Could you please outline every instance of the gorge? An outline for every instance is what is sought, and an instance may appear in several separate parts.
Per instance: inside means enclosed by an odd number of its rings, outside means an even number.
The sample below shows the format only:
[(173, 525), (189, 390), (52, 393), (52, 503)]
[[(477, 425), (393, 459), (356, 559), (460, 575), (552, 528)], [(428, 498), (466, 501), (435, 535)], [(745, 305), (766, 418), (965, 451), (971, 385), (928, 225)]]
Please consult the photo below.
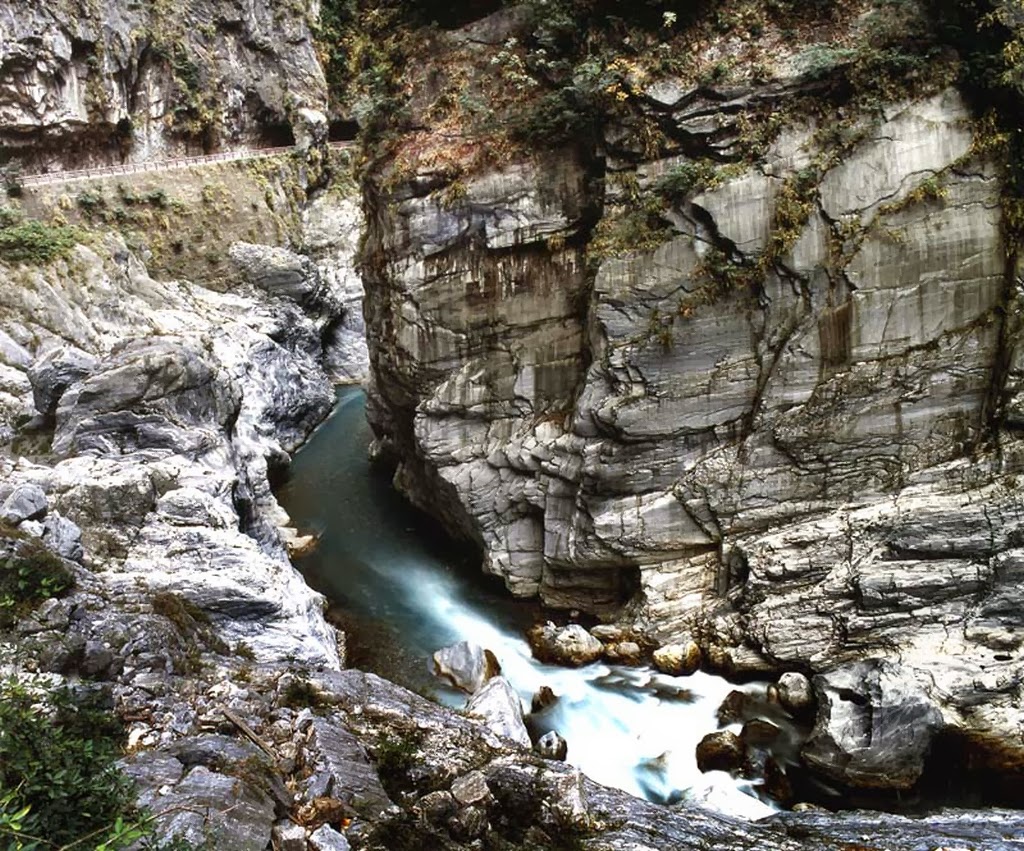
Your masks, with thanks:
[[(1021, 741), (1020, 210), (1017, 49), (1024, 27), (1015, 2), (650, 3), (629, 11), (595, 0), (471, 4), (452, 12), (417, 3), (192, 1), (180, 5), (62, 1), (33, 7), (0, 0), (0, 145), (8, 196), (0, 212), (0, 515), (0, 661), (11, 706), (24, 688), (41, 705), (62, 683), (100, 698), (127, 727), (126, 772), (155, 846), (238, 849), (405, 848), (1013, 848), (1023, 835), (1020, 806)], [(395, 486), (515, 595), (653, 647), (694, 641), (708, 670), (736, 679), (809, 676), (817, 708), (800, 767), (834, 797), (879, 811), (787, 812), (748, 824), (686, 802), (663, 807), (599, 785), (572, 766), (544, 759), (480, 722), (345, 664), (346, 641), (288, 559), (310, 544), (278, 503), (291, 457), (333, 408), (332, 383), (365, 381), (374, 457), (395, 470)], [(19, 173), (67, 169), (294, 144), (275, 156), (154, 173), (19, 186)], [(933, 810), (913, 819), (887, 812), (939, 789), (952, 773), (981, 810)], [(0, 767), (0, 836), (23, 848), (41, 810), (17, 822), (19, 780)], [(438, 597), (410, 565), (400, 569), (420, 602)], [(329, 146), (359, 125), (354, 148)], [(55, 833), (41, 847), (68, 847)]]

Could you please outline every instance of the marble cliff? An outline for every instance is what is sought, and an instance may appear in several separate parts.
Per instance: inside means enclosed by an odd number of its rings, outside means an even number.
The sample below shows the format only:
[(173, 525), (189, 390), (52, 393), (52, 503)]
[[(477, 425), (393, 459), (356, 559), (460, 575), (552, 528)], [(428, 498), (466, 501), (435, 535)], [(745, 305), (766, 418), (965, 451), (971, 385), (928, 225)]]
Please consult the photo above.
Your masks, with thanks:
[[(847, 99), (818, 110), (807, 103), (828, 96), (820, 75), (808, 74), (805, 47), (780, 45), (769, 27), (757, 71), (720, 82), (715, 75), (646, 78), (634, 67), (602, 82), (628, 103), (596, 132), (505, 161), (490, 162), (472, 147), (494, 144), (444, 122), (434, 138), (419, 120), (377, 165), (365, 189), (368, 229), (363, 251), (372, 372), (371, 417), (382, 450), (398, 458), (397, 482), (413, 500), (481, 548), (486, 570), (501, 577), (513, 593), (619, 620), (662, 642), (695, 639), (712, 665), (741, 675), (795, 670), (814, 675), (820, 715), (804, 757), (829, 781), (851, 788), (907, 789), (918, 780), (935, 737), (967, 744), (987, 770), (1017, 775), (1024, 752), (1019, 736), (1021, 503), (1019, 268), (1003, 222), (1001, 163), (959, 90), (940, 78), (920, 89), (876, 92), (870, 111)], [(515, 16), (500, 14), (448, 41), (461, 69), (510, 64), (508, 46), (526, 42)], [(654, 195), (668, 230), (624, 244), (615, 237)], [(694, 47), (715, 62), (730, 35)], [(751, 150), (751, 129), (772, 127)]]
[[(910, 15), (886, 26), (907, 35), (919, 4), (846, 1), (805, 15), (785, 0), (651, 13), (640, 29), (588, 34), (569, 71), (556, 54), (579, 28), (562, 3), (468, 4), (464, 18), (433, 27), (403, 3), (0, 1), (0, 154), (34, 172), (299, 143), (301, 149), (272, 158), (20, 188), (10, 169), (0, 220), (0, 571), (49, 553), (75, 584), (0, 607), (0, 679), (12, 675), (41, 695), (61, 682), (101, 694), (128, 728), (124, 761), (159, 840), (236, 851), (350, 849), (859, 849), (866, 834), (890, 849), (964, 844), (1000, 850), (1022, 831), (1019, 813), (946, 811), (918, 821), (880, 813), (790, 813), (753, 825), (683, 805), (665, 808), (607, 789), (527, 748), (518, 698), (486, 718), (452, 712), (368, 673), (344, 669), (345, 643), (287, 557), (304, 543), (274, 499), (273, 484), (332, 403), (331, 381), (366, 379), (376, 453), (397, 463), (396, 484), (455, 535), (471, 540), (512, 593), (614, 622), (647, 647), (694, 640), (708, 666), (740, 676), (799, 672), (812, 678), (818, 711), (802, 760), (835, 799), (891, 803), (952, 755), (984, 802), (1019, 804), (1021, 639), (1021, 297), (1006, 135), (959, 83), (956, 48), (887, 54), (875, 13)], [(329, 105), (323, 36), (339, 6), (361, 10), (341, 34), (355, 82), (352, 103)], [(360, 120), (364, 142), (354, 157), (325, 147), (327, 114)], [(903, 75), (897, 86), (857, 58), (875, 46)]]

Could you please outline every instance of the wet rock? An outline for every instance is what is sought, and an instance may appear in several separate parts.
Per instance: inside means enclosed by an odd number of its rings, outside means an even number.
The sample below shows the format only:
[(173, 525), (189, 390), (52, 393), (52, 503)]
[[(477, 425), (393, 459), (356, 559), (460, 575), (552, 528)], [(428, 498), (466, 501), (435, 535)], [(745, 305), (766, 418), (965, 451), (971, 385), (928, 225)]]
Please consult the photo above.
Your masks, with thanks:
[(809, 767), (831, 780), (852, 788), (908, 789), (919, 779), (934, 735), (943, 725), (942, 714), (929, 694), (912, 678), (891, 663), (874, 660), (854, 664), (815, 678), (815, 688), (818, 698), (818, 714), (813, 731), (801, 753)]
[(672, 644), (663, 646), (654, 651), (652, 658), (655, 667), (663, 673), (674, 676), (688, 676), (699, 670), (701, 662), (701, 649), (693, 640), (683, 644)]
[(579, 624), (572, 624), (562, 627), (549, 622), (542, 625), (536, 625), (528, 631), (527, 637), (534, 655), (540, 661), (569, 666), (578, 667), (598, 660), (604, 652), (604, 645)]
[(630, 641), (623, 641), (605, 645), (604, 654), (605, 658), (610, 661), (623, 664), (634, 665), (639, 664), (642, 656), (642, 651), (640, 647), (636, 642)]
[(315, 851), (350, 851), (351, 846), (345, 836), (327, 825), (324, 825), (311, 833), (308, 840), (309, 847)]
[(484, 723), (497, 734), (526, 748), (532, 746), (524, 721), (522, 706), (519, 696), (503, 677), (495, 677), (490, 680), (471, 698), (466, 707), (467, 713), (480, 716), (484, 719)]
[(542, 685), (534, 695), (531, 700), (531, 713), (539, 713), (552, 706), (558, 701), (558, 697), (549, 686)]
[(722, 726), (744, 721), (752, 716), (755, 710), (754, 703), (747, 693), (737, 690), (733, 690), (725, 698), (716, 713), (719, 722)]
[(803, 714), (813, 708), (814, 702), (814, 693), (810, 680), (803, 674), (796, 672), (787, 672), (782, 674), (777, 683), (775, 693), (781, 706), (795, 715)]
[(791, 803), (794, 795), (792, 784), (786, 771), (774, 758), (769, 757), (764, 764), (764, 790), (767, 795), (784, 806)]
[(748, 746), (761, 746), (768, 745), (777, 740), (781, 733), (780, 728), (771, 722), (761, 719), (752, 719), (744, 724), (740, 734), (742, 741)]
[(553, 730), (543, 734), (534, 746), (534, 750), (541, 756), (547, 759), (559, 761), (565, 761), (567, 757), (568, 745), (565, 739), (556, 731)]
[(0, 519), (15, 526), (27, 520), (40, 520), (47, 512), (47, 498), (45, 492), (35, 484), (21, 484), (14, 488), (0, 506)]
[(705, 736), (697, 746), (696, 755), (698, 769), (703, 772), (720, 770), (730, 772), (738, 771), (744, 766), (746, 751), (743, 741), (734, 733), (730, 731), (719, 731)]
[(437, 651), (433, 655), (434, 673), (462, 691), (472, 694), (479, 690), (490, 678), (498, 675), (501, 671), (498, 661), (492, 652), (468, 641), (461, 641), (455, 644)]

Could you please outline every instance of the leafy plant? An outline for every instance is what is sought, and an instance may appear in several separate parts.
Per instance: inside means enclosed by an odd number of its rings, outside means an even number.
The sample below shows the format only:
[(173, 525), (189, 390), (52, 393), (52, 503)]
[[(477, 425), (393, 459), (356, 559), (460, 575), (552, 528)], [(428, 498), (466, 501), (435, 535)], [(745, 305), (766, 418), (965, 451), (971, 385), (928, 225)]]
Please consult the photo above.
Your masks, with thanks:
[(77, 694), (65, 688), (44, 692), (14, 680), (0, 683), (0, 847), (8, 851), (32, 851), (45, 848), (59, 848), (74, 843), (80, 847), (108, 851), (125, 848), (144, 834), (137, 822), (130, 781), (115, 767), (124, 730), (116, 718), (102, 707), (95, 693)]
[(18, 540), (9, 556), (0, 559), (0, 628), (8, 628), (29, 610), (45, 600), (62, 594), (74, 586), (74, 579), (60, 558), (35, 539)]
[(78, 240), (76, 230), (70, 227), (49, 225), (37, 220), (11, 222), (0, 228), (0, 259), (13, 263), (46, 264), (68, 255)]

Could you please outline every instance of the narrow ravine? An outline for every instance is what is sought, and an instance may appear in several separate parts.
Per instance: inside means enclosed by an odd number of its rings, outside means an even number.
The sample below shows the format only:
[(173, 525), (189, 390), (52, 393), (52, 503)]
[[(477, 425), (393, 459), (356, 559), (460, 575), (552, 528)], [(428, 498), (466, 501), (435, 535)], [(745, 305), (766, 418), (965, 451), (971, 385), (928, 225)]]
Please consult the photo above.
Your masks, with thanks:
[[(597, 781), (655, 801), (695, 800), (720, 811), (755, 819), (775, 810), (756, 796), (751, 784), (722, 772), (699, 773), (694, 751), (702, 736), (719, 728), (715, 711), (733, 689), (764, 693), (763, 682), (738, 686), (702, 672), (686, 678), (669, 677), (649, 668), (594, 664), (575, 670), (536, 663), (522, 634), (535, 612), (529, 605), (515, 603), (472, 571), (472, 566), (391, 488), (386, 472), (371, 467), (366, 452), (371, 436), (364, 414), (364, 395), (357, 387), (339, 390), (337, 409), (297, 455), (279, 498), (296, 523), (319, 534), (319, 548), (299, 564), (310, 583), (326, 594), (355, 632), (369, 630), (376, 651), (352, 661), (370, 668), (384, 664), (383, 674), (412, 681), (403, 684), (423, 689), (432, 651), (464, 639), (491, 649), (527, 707), (540, 685), (548, 685), (561, 699), (534, 724), (541, 729), (557, 729), (569, 743), (568, 760)], [(460, 707), (464, 698), (435, 682), (429, 690), (441, 701)]]

